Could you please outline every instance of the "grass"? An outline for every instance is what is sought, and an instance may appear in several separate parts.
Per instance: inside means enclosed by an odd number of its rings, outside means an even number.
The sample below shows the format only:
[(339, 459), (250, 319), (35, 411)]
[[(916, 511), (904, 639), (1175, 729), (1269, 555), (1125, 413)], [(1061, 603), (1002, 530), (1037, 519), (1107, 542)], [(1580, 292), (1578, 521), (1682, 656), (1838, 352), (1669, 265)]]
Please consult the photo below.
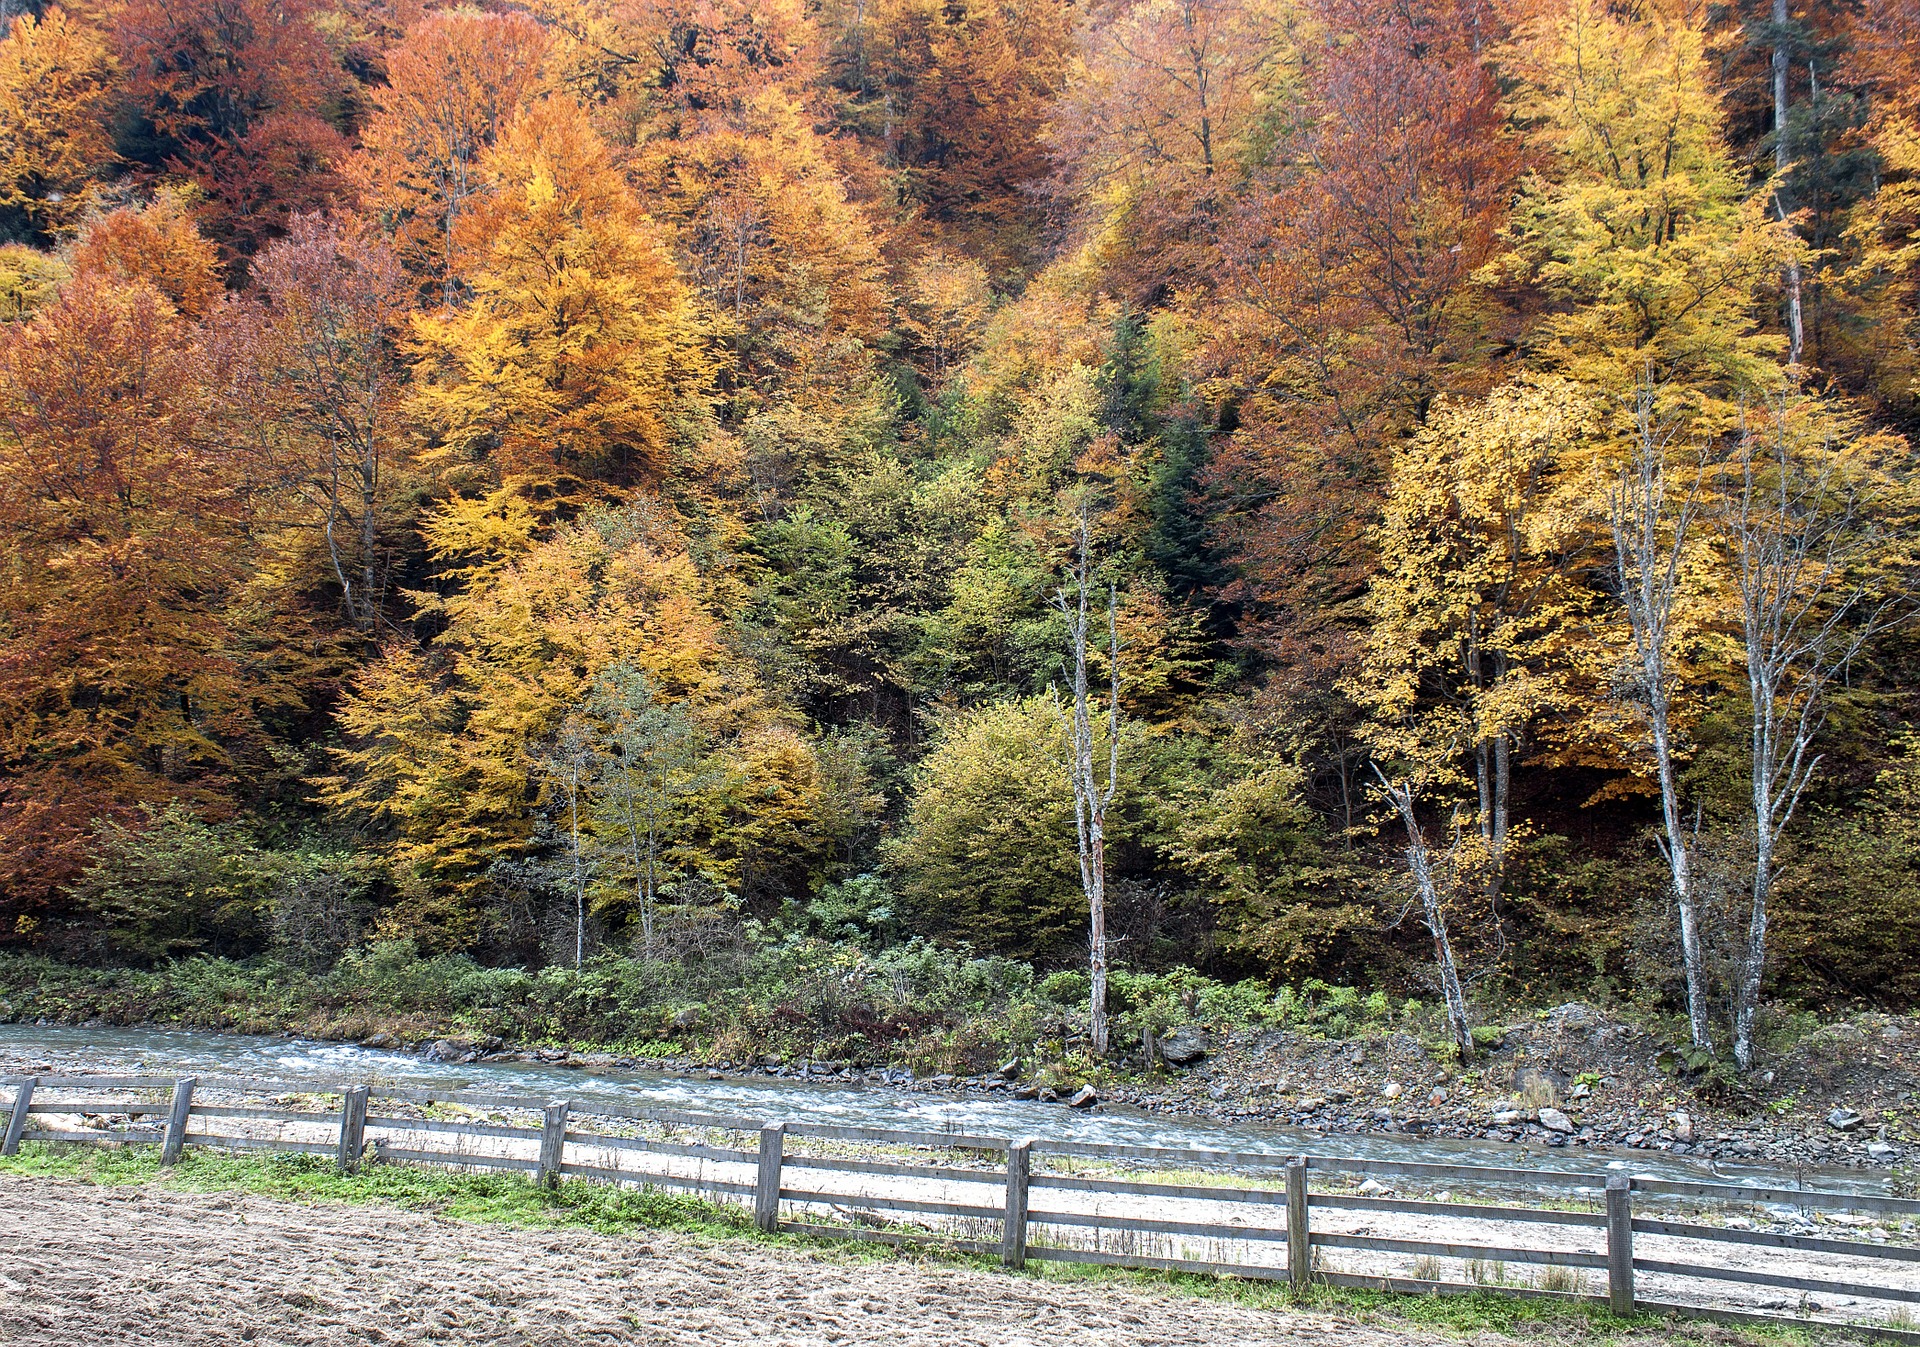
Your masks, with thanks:
[[(431, 1213), (453, 1219), (535, 1228), (578, 1228), (613, 1237), (667, 1229), (710, 1239), (743, 1240), (810, 1250), (855, 1261), (932, 1260), (1001, 1272), (994, 1258), (922, 1246), (911, 1250), (759, 1232), (741, 1207), (680, 1195), (572, 1179), (545, 1190), (517, 1174), (471, 1174), (404, 1165), (369, 1165), (356, 1175), (340, 1175), (325, 1156), (188, 1150), (175, 1168), (161, 1169), (157, 1146), (97, 1147), (55, 1143), (24, 1143), (15, 1157), (0, 1158), (0, 1175), (33, 1176), (91, 1184), (152, 1186), (199, 1192), (240, 1192), (281, 1201), (366, 1203)], [(1596, 1304), (1516, 1299), (1494, 1291), (1454, 1296), (1415, 1296), (1315, 1284), (1303, 1296), (1278, 1283), (1098, 1266), (1034, 1261), (1021, 1275), (1033, 1279), (1153, 1288), (1277, 1311), (1304, 1309), (1334, 1314), (1383, 1327), (1434, 1329), (1466, 1337), (1489, 1330), (1542, 1343), (1644, 1342), (1799, 1345), (1819, 1340), (1794, 1326), (1735, 1328), (1652, 1318), (1618, 1319)]]

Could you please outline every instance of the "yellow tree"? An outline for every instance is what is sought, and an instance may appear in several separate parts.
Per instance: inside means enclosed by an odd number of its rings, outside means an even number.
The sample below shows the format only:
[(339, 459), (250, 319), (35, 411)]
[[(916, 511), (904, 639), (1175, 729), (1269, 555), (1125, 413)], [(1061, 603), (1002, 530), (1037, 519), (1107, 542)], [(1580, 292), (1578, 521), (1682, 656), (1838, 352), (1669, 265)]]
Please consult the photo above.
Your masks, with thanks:
[(1624, 398), (1649, 372), (1672, 400), (1716, 399), (1773, 386), (1779, 341), (1756, 332), (1758, 313), (1792, 246), (1789, 235), (1766, 218), (1766, 192), (1751, 192), (1725, 143), (1721, 106), (1707, 61), (1702, 25), (1693, 10), (1646, 3), (1619, 8), (1597, 0), (1564, 0), (1518, 30), (1503, 59), (1519, 82), (1512, 105), (1548, 159), (1516, 208), (1514, 268), (1542, 288), (1555, 307), (1536, 324), (1532, 338), (1536, 362)]
[(1510, 382), (1480, 401), (1439, 400), (1424, 429), (1395, 453), (1383, 519), (1375, 532), (1380, 566), (1365, 599), (1370, 623), (1364, 662), (1349, 691), (1374, 718), (1368, 733), (1377, 755), (1415, 764), (1432, 786), (1471, 782), (1478, 803), (1477, 820), (1490, 857), (1490, 893), (1497, 899), (1511, 823), (1509, 803), (1513, 755), (1536, 717), (1567, 699), (1559, 651), (1584, 601), (1570, 564), (1589, 537), (1580, 447), (1589, 417), (1581, 391), (1567, 380), (1544, 378)]
[(5, 40), (0, 42), (0, 219), (12, 214), (32, 234), (47, 237), (68, 231), (94, 203), (96, 175), (115, 157), (109, 125), (112, 63), (104, 35), (53, 4), (38, 18), (31, 12), (17, 15)]
[(560, 96), (527, 110), (480, 160), (486, 193), (469, 207), (458, 228), (462, 275), (474, 298), (465, 310), (416, 316), (412, 349), (416, 361), (414, 411), (436, 438), (431, 458), (446, 467), (483, 464), (489, 475), (547, 481), (658, 482), (668, 475), (677, 419), (696, 413), (709, 376), (689, 298), (658, 235), (577, 103)]

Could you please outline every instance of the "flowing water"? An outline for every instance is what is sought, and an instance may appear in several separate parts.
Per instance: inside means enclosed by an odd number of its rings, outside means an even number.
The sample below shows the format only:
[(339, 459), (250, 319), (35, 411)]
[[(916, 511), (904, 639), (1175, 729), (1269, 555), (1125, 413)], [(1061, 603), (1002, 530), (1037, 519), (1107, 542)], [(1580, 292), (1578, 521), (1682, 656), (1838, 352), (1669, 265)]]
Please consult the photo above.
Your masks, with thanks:
[(591, 1112), (594, 1102), (781, 1121), (1261, 1154), (1283, 1157), (1303, 1153), (1392, 1161), (1484, 1166), (1595, 1174), (1611, 1167), (1650, 1177), (1877, 1194), (1889, 1192), (1884, 1171), (1718, 1166), (1654, 1152), (1575, 1147), (1551, 1148), (1494, 1142), (1375, 1134), (1329, 1134), (1309, 1129), (1167, 1117), (1113, 1106), (1086, 1113), (1039, 1102), (907, 1092), (888, 1086), (753, 1078), (706, 1079), (706, 1074), (682, 1075), (637, 1070), (581, 1069), (522, 1062), (451, 1064), (345, 1043), (170, 1029), (0, 1025), (0, 1060), (12, 1069), (43, 1060), (61, 1071), (160, 1076), (193, 1075), (476, 1090), (570, 1100), (578, 1112)]

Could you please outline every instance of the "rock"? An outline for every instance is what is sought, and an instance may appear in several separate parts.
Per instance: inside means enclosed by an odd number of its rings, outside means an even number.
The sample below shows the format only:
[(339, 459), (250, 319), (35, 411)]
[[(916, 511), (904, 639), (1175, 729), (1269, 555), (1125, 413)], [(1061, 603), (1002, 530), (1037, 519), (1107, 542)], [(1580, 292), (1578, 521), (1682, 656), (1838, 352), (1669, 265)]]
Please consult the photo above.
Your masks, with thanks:
[(1873, 1142), (1867, 1148), (1867, 1154), (1872, 1159), (1885, 1161), (1893, 1158), (1899, 1154), (1898, 1148), (1886, 1142)]
[(1059, 1103), (1059, 1095), (1050, 1087), (1040, 1088), (1035, 1096), (1039, 1102), (1048, 1103)]
[(1209, 1087), (1207, 1092), (1210, 1099), (1216, 1102), (1224, 1102), (1232, 1092), (1225, 1084), (1216, 1084)]
[(1400, 1098), (1404, 1092), (1402, 1087), (1398, 1082), (1390, 1081), (1381, 1089), (1382, 1097), (1392, 1101)]
[(1551, 1132), (1562, 1134), (1571, 1134), (1574, 1130), (1573, 1124), (1566, 1114), (1558, 1109), (1547, 1107), (1539, 1111), (1539, 1124)]
[(1547, 1027), (1557, 1032), (1586, 1030), (1598, 1025), (1598, 1017), (1592, 1008), (1584, 1003), (1572, 1002), (1553, 1008), (1546, 1013), (1544, 1021)]
[(1904, 1036), (1903, 1031), (1896, 1026), (1890, 1025), (1880, 1031), (1880, 1038), (1885, 1041), (1894, 1042), (1901, 1040)]
[(1356, 1191), (1361, 1196), (1375, 1196), (1385, 1194), (1389, 1190), (1375, 1179), (1368, 1179), (1361, 1184)]
[(434, 1041), (425, 1052), (425, 1060), (433, 1062), (456, 1063), (467, 1057), (472, 1051), (472, 1045), (466, 1041), (445, 1038)]
[(1857, 1112), (1843, 1106), (1837, 1106), (1826, 1116), (1827, 1125), (1835, 1130), (1846, 1133), (1859, 1129), (1866, 1120)]
[(1039, 1086), (1032, 1084), (1015, 1087), (1011, 1092), (1011, 1098), (1018, 1100), (1036, 1100), (1041, 1092)]
[(390, 1049), (396, 1046), (396, 1040), (389, 1034), (382, 1032), (377, 1032), (362, 1040), (360, 1046), (371, 1049), (381, 1050)]
[(1430, 1108), (1441, 1108), (1446, 1102), (1448, 1097), (1444, 1088), (1436, 1087), (1429, 1094), (1427, 1102)]
[(1667, 1124), (1675, 1142), (1690, 1144), (1694, 1141), (1693, 1123), (1689, 1114), (1682, 1110), (1668, 1115)]
[(1066, 1101), (1068, 1107), (1076, 1109), (1086, 1109), (1094, 1107), (1099, 1101), (1098, 1093), (1090, 1086), (1082, 1086), (1073, 1096)]
[(951, 1074), (942, 1073), (931, 1077), (929, 1083), (936, 1088), (947, 1088), (955, 1085), (956, 1077)]
[(1346, 1059), (1348, 1064), (1354, 1066), (1359, 1066), (1364, 1064), (1366, 1060), (1366, 1053), (1363, 1046), (1356, 1045), (1349, 1052)]
[(1210, 1048), (1205, 1035), (1199, 1030), (1191, 1026), (1183, 1026), (1173, 1030), (1159, 1041), (1158, 1048), (1161, 1058), (1171, 1065), (1186, 1066), (1205, 1058)]
[(1506, 1127), (1518, 1125), (1522, 1120), (1522, 1115), (1518, 1110), (1508, 1109), (1502, 1109), (1491, 1114), (1491, 1120), (1494, 1125)]
[(699, 1029), (705, 1023), (706, 1015), (704, 1006), (693, 1005), (683, 1009), (674, 1015), (671, 1022), (673, 1029), (687, 1031)]
[(1003, 1080), (1012, 1080), (1018, 1076), (1021, 1064), (1020, 1060), (1016, 1057), (1001, 1064), (997, 1069), (997, 1073)]

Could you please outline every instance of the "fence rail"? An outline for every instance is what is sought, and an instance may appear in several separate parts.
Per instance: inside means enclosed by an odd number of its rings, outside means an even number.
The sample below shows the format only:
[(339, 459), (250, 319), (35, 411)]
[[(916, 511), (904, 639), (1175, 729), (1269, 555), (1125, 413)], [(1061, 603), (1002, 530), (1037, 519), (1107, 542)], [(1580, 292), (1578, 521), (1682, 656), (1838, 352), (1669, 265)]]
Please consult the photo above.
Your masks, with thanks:
[[(1723, 1298), (1745, 1287), (1796, 1293), (1806, 1323), (1814, 1294), (1898, 1307), (1920, 1302), (1920, 1246), (1723, 1226), (1647, 1213), (1647, 1205), (1791, 1206), (1802, 1211), (1850, 1210), (1902, 1218), (1920, 1216), (1920, 1201), (1869, 1194), (1332, 1156), (1193, 1150), (749, 1119), (595, 1103), (585, 1118), (563, 1101), (471, 1091), (392, 1088), (345, 1082), (62, 1076), (0, 1081), (0, 1155), (14, 1155), (22, 1141), (160, 1144), (162, 1165), (176, 1164), (185, 1146), (330, 1155), (344, 1172), (381, 1161), (525, 1172), (543, 1186), (565, 1177), (679, 1189), (750, 1206), (760, 1229), (901, 1245), (933, 1244), (998, 1255), (1011, 1268), (1035, 1259), (1433, 1294), (1494, 1293), (1603, 1302), (1621, 1314), (1646, 1309), (1746, 1322), (1783, 1319), (1747, 1305), (1673, 1303), (1674, 1294)], [(1469, 1189), (1526, 1190), (1550, 1202), (1589, 1201), (1590, 1211), (1482, 1200), (1457, 1201), (1312, 1189), (1312, 1173), (1422, 1181)], [(368, 1113), (368, 1100), (517, 1111), (537, 1117), (537, 1126)], [(800, 1140), (958, 1153), (956, 1164), (792, 1150)], [(734, 1135), (737, 1144), (616, 1134), (582, 1127), (587, 1118)], [(1855, 1314), (1851, 1324), (1885, 1339), (1920, 1344), (1904, 1317), (1870, 1323)], [(849, 1191), (832, 1185), (856, 1180), (908, 1180), (906, 1191)], [(1180, 1180), (1197, 1167), (1253, 1171), (1216, 1184)], [(1362, 1254), (1374, 1269), (1326, 1266), (1329, 1252)], [(1507, 1264), (1544, 1268), (1539, 1286), (1514, 1283)], [(1329, 1228), (1341, 1221), (1400, 1220), (1402, 1230)], [(205, 1101), (214, 1090), (223, 1098), (273, 1096), (273, 1104)], [(1441, 1276), (1441, 1260), (1463, 1264), (1462, 1281)], [(1004, 1192), (992, 1205), (980, 1202), (982, 1186)], [(77, 1116), (94, 1119), (93, 1126), (51, 1125)], [(1588, 1273), (1601, 1274), (1603, 1294), (1586, 1287)], [(1664, 1243), (1636, 1253), (1635, 1236)], [(129, 1120), (104, 1131), (103, 1115)], [(1123, 1166), (1149, 1177), (1121, 1178)]]

